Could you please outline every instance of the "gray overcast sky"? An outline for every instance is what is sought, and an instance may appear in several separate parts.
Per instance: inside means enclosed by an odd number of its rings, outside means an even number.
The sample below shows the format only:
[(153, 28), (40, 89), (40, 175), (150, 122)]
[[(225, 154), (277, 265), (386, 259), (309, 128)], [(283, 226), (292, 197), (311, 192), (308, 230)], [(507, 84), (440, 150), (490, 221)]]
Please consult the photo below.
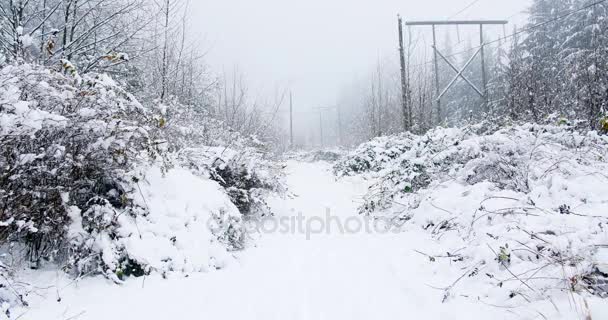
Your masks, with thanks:
[[(311, 107), (333, 104), (341, 88), (352, 81), (353, 77), (364, 73), (371, 69), (378, 58), (396, 54), (396, 17), (397, 13), (410, 20), (431, 19), (445, 19), (466, 7), (474, 0), (378, 0), (374, 1), (349, 0), (191, 0), (191, 23), (195, 32), (206, 39), (204, 45), (210, 49), (206, 60), (214, 70), (231, 69), (235, 64), (243, 71), (253, 90), (259, 90), (268, 94), (278, 87), (293, 89), (297, 105)], [(479, 0), (476, 4), (454, 19), (509, 19), (521, 23), (523, 17), (522, 13), (532, 0)]]

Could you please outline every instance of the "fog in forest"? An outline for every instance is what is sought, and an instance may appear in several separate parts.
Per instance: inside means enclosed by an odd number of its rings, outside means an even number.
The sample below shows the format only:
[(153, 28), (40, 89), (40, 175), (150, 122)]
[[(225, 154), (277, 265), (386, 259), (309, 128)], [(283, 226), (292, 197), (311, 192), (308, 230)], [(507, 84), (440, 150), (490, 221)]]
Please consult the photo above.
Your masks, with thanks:
[[(273, 99), (277, 96), (292, 90), (294, 99), (294, 131), (301, 146), (320, 146), (318, 108), (336, 107), (339, 103), (344, 113), (348, 113), (353, 104), (363, 104), (351, 91), (369, 90), (363, 84), (370, 81), (380, 61), (384, 72), (395, 80), (393, 85), (398, 85), (398, 55), (397, 14), (401, 15), (405, 21), (416, 20), (507, 20), (511, 23), (505, 27), (488, 27), (485, 34), (491, 41), (524, 25), (530, 0), (497, 1), (493, 0), (445, 0), (411, 1), (381, 0), (372, 2), (359, 0), (351, 1), (342, 0), (334, 1), (227, 0), (223, 1), (195, 1), (190, 4), (192, 31), (199, 35), (206, 51), (206, 60), (215, 71), (232, 75), (235, 69), (245, 81), (253, 99)], [(469, 40), (474, 46), (479, 44), (478, 27), (438, 27), (438, 42), (444, 46), (448, 39), (454, 51), (463, 49)], [(416, 59), (423, 61), (432, 60), (432, 35), (428, 26), (411, 30), (416, 42)], [(322, 118), (328, 144), (337, 144), (337, 116), (335, 110), (325, 110)], [(286, 95), (278, 115), (284, 134), (288, 135), (288, 99)], [(452, 78), (453, 73), (447, 73), (446, 77)]]

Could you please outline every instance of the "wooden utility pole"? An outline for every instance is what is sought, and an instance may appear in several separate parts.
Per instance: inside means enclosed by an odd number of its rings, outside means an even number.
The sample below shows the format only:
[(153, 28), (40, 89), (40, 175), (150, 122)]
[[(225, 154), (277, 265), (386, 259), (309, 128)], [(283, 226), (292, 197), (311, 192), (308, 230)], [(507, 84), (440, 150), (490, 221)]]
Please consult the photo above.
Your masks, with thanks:
[(321, 108), (319, 111), (319, 125), (320, 139), (320, 143), (322, 149), (324, 146), (323, 128), (322, 110)]
[(290, 148), (294, 149), (294, 145), (293, 126), (293, 101), (292, 92), (290, 92)]
[(411, 29), (412, 28), (408, 27), (408, 43), (407, 62), (407, 66), (406, 70), (407, 74), (406, 78), (407, 80), (407, 97), (408, 115), (409, 127), (411, 131), (414, 125), (413, 120), (413, 116), (412, 107), (413, 105), (412, 100), (412, 96), (410, 80), (411, 70), (411, 56), (412, 40)]
[(342, 130), (341, 113), (341, 109), (339, 105), (337, 106), (336, 107), (337, 114), (338, 136), (338, 145), (341, 145), (343, 142)]
[(409, 131), (411, 124), (409, 123), (408, 100), (407, 98), (408, 94), (408, 84), (406, 78), (406, 74), (405, 55), (403, 41), (403, 26), (402, 19), (398, 14), (398, 23), (399, 45), (399, 49), (401, 70), (402, 104), (403, 127), (404, 131)]

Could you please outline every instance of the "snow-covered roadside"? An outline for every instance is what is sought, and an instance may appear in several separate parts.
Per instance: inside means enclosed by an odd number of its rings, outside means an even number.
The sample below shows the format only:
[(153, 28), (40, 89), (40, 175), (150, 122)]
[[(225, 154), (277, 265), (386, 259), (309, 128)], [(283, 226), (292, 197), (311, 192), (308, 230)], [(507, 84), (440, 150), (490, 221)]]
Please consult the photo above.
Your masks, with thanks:
[(364, 175), (377, 179), (365, 198), (359, 212), (376, 217), (395, 219), (424, 230), (442, 246), (439, 250), (427, 251), (425, 247), (419, 248), (420, 257), (427, 260), (442, 274), (456, 273), (462, 276), (454, 286), (441, 286), (446, 302), (460, 296), (477, 297), (483, 302), (509, 309), (546, 304), (554, 305), (553, 310), (543, 310), (541, 314), (563, 313), (564, 308), (571, 307), (582, 319), (587, 313), (584, 298), (595, 301), (594, 295), (606, 298), (608, 294), (606, 265), (608, 208), (608, 178), (605, 174), (607, 169), (608, 139), (596, 132), (578, 132), (567, 126), (542, 126), (531, 124), (508, 127), (494, 131), (481, 124), (460, 128), (437, 128), (421, 136), (406, 134), (378, 138), (362, 145), (335, 166), (337, 175)]
[[(420, 228), (410, 225), (401, 233), (380, 234), (370, 233), (342, 234), (335, 231), (329, 234), (314, 234), (309, 241), (302, 233), (276, 233), (260, 235), (257, 247), (246, 250), (222, 270), (185, 275), (169, 274), (166, 280), (159, 275), (128, 279), (125, 284), (118, 286), (101, 277), (90, 278), (75, 282), (55, 272), (37, 272), (26, 279), (38, 287), (29, 296), (30, 307), (21, 318), (34, 320), (73, 319), (83, 320), (128, 319), (154, 320), (159, 319), (388, 319), (538, 319), (584, 319), (582, 311), (569, 304), (567, 295), (556, 295), (553, 302), (559, 311), (549, 302), (513, 307), (491, 306), (484, 301), (486, 287), (479, 283), (468, 284), (471, 297), (455, 296), (442, 303), (445, 288), (470, 271), (444, 267), (450, 263), (450, 259), (438, 259), (433, 263), (415, 251), (440, 252), (441, 246)], [(349, 177), (336, 181), (331, 172), (331, 165), (323, 163), (305, 163), (290, 161), (287, 167), (287, 182), (293, 196), (286, 200), (274, 199), (271, 204), (278, 216), (293, 216), (300, 212), (308, 219), (325, 216), (327, 206), (341, 221), (357, 216), (357, 208), (370, 183), (359, 177)], [(594, 320), (608, 318), (604, 301), (592, 297), (588, 301)]]

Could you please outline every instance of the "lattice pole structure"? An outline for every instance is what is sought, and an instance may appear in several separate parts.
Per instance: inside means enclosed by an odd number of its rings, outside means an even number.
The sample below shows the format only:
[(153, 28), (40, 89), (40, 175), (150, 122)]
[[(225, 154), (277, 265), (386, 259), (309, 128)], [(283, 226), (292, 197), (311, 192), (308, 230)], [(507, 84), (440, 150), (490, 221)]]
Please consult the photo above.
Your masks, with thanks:
[[(472, 20), (468, 21), (414, 21), (406, 22), (406, 26), (432, 26), (434, 58), (433, 60), (435, 79), (435, 100), (438, 124), (443, 121), (443, 113), (441, 101), (442, 97), (447, 93), (460, 78), (464, 80), (484, 101), (484, 109), (487, 113), (489, 110), (487, 79), (485, 59), (485, 51), (484, 49), (486, 45), (483, 33), (484, 29), (484, 25), (505, 25), (509, 22), (505, 20)], [(465, 64), (462, 68), (458, 68), (444, 55), (440, 51), (437, 47), (436, 26), (460, 26), (462, 25), (479, 25), (480, 39), (480, 43), (479, 48)], [(470, 81), (464, 74), (467, 69), (477, 56), (481, 54), (482, 81), (483, 87), (481, 90)], [(456, 75), (450, 83), (442, 91), (440, 87), (439, 58), (449, 65)]]

